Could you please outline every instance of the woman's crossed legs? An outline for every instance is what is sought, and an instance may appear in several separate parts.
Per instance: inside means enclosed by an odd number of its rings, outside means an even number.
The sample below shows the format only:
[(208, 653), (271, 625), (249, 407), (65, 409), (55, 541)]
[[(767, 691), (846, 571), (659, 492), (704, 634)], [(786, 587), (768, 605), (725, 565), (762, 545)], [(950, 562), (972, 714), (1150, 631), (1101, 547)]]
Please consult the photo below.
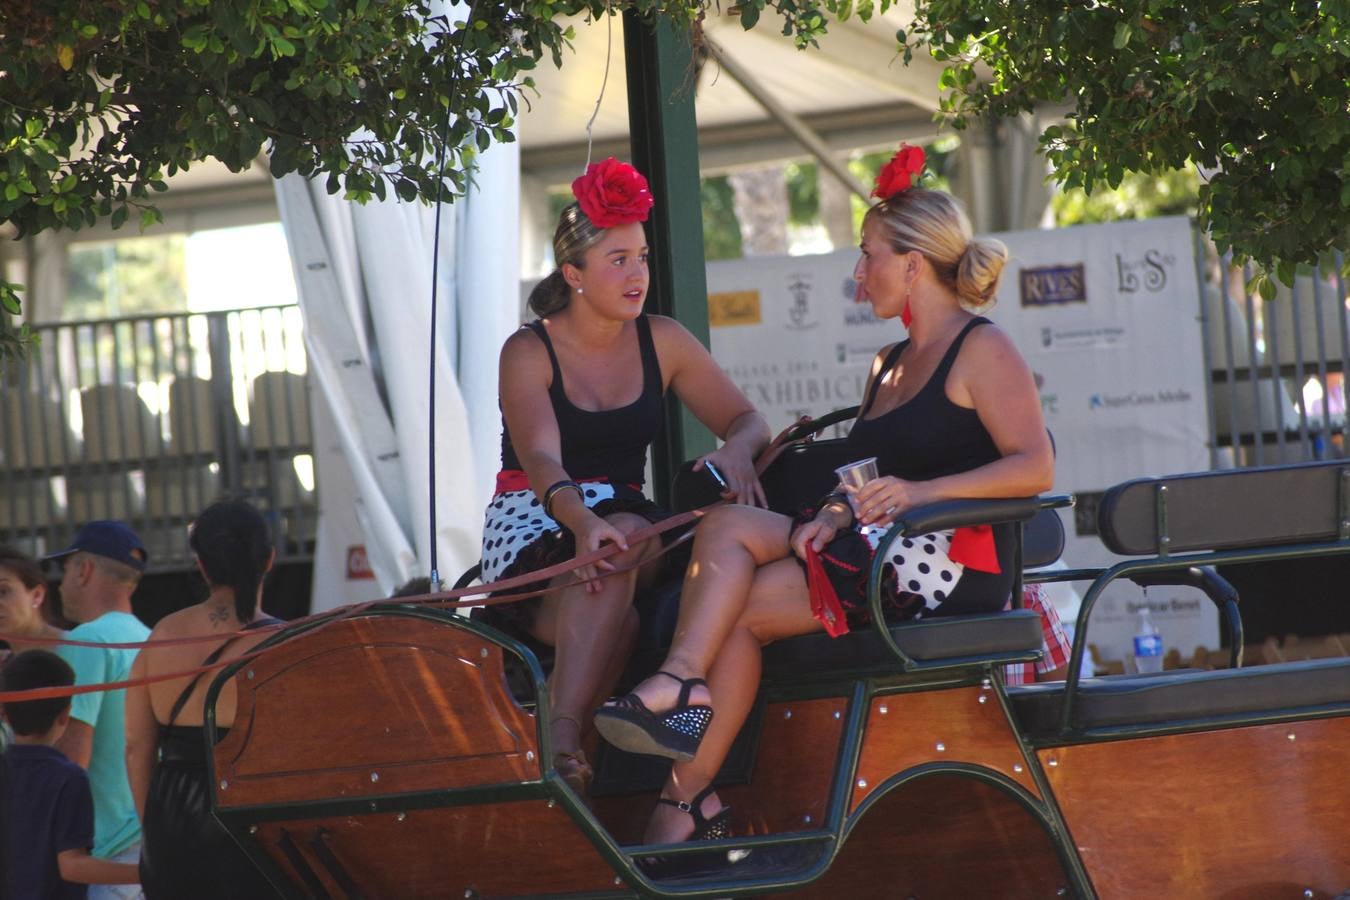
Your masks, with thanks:
[[(710, 704), (716, 712), (693, 760), (676, 763), (661, 795), (667, 799), (688, 802), (708, 786), (721, 765), (752, 706), (759, 686), (762, 646), (782, 638), (822, 629), (811, 613), (806, 581), (800, 565), (792, 558), (789, 543), (790, 518), (754, 507), (733, 506), (715, 509), (698, 525), (692, 559), (684, 584), (675, 638), (661, 670), (677, 677), (652, 676), (634, 689), (634, 693), (656, 715), (676, 707), (682, 685), (675, 679), (706, 678), (708, 687), (694, 686), (687, 701), (690, 705)], [(692, 816), (672, 805), (658, 804), (648, 825), (646, 840), (653, 843), (685, 841), (695, 829)], [(702, 802), (703, 816), (712, 819), (722, 807), (712, 792)]]

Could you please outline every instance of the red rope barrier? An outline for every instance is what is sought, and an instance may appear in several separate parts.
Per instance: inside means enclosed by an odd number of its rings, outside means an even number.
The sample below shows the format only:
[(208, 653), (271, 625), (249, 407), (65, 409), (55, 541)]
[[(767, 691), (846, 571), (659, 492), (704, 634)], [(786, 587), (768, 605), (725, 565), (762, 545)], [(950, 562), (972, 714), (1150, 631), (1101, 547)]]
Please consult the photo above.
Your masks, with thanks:
[[(280, 624), (222, 634), (137, 642), (106, 643), (61, 639), (34, 642), (31, 638), (0, 634), (0, 639), (16, 643), (149, 650), (211, 641), (220, 642), (241, 636), (265, 634), (314, 622), (319, 623), (314, 632), (339, 621), (354, 617), (376, 605), (391, 602), (410, 605), (426, 605), (446, 609), (507, 604), (538, 596), (563, 586), (551, 586), (494, 597), (488, 595), (515, 587), (538, 583), (592, 564), (620, 552), (618, 545), (610, 544), (589, 553), (537, 570), (487, 584), (427, 594), (388, 598), (347, 605)], [(190, 677), (258, 656), (270, 650), (270, 646), (208, 665), (122, 681), (0, 692), (0, 703), (51, 699), (133, 687)], [(679, 514), (636, 530), (625, 536), (631, 546), (696, 521), (712, 506)], [(666, 546), (641, 564), (656, 559), (687, 539), (686, 535)], [(600, 573), (597, 580), (631, 571), (635, 565)]]
[[(566, 585), (553, 586), (494, 597), (488, 595), (551, 579), (603, 560), (619, 551), (618, 545), (610, 544), (578, 557), (537, 570), (479, 586), (405, 597), (394, 597), (344, 606), (281, 624), (217, 635), (208, 635), (140, 642), (105, 643), (63, 639), (36, 641), (28, 637), (0, 634), (0, 639), (11, 643), (132, 649), (149, 649), (226, 640), (246, 635), (264, 634), (317, 621), (316, 631), (357, 615), (375, 605), (390, 602), (415, 605), (430, 605), (445, 609), (506, 604), (541, 595)], [(139, 686), (189, 677), (260, 656), (277, 644), (199, 667), (123, 681), (0, 692), (0, 703), (50, 699)], [(702, 508), (678, 514), (638, 529), (625, 536), (631, 546), (695, 521), (709, 510), (726, 502), (719, 501)], [(755, 461), (755, 470), (760, 475), (790, 445), (803, 439), (788, 440), (789, 433), (810, 419), (804, 416), (773, 439)], [(627, 566), (598, 574), (597, 580), (630, 571), (638, 566)], [(669, 551), (690, 536), (685, 535), (663, 548), (643, 564)]]

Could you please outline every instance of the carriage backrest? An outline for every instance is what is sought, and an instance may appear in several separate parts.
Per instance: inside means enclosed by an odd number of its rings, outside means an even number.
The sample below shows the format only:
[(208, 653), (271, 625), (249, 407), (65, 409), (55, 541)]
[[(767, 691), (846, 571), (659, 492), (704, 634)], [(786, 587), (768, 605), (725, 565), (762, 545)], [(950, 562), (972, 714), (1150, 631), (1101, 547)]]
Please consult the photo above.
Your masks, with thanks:
[(1350, 524), (1350, 462), (1340, 461), (1208, 472), (1131, 480), (1111, 488), (1102, 496), (1097, 513), (1099, 534), (1106, 548), (1117, 554), (1134, 556), (1206, 550), (1229, 550), (1260, 546), (1336, 540)]
[(220, 675), (235, 679), (239, 703), (233, 726), (214, 748), (213, 758), (220, 808), (293, 803), (337, 797), (354, 798), (517, 782), (541, 778), (536, 723), (508, 693), (503, 672), (503, 655), (512, 652), (505, 644), (470, 627), (452, 627), (451, 621), (463, 622), (451, 613), (394, 607), (291, 633), (260, 656)]

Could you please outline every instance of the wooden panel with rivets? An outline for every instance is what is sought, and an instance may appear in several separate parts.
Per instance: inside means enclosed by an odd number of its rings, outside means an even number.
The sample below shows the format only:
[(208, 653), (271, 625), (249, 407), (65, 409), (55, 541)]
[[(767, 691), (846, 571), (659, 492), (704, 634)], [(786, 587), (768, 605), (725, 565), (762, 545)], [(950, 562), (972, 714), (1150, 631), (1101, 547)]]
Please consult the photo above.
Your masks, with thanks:
[(1092, 881), (1101, 897), (1222, 897), (1228, 900), (1282, 897), (1333, 897), (1350, 887), (1350, 717), (1161, 736), (1038, 750), (1050, 785)]
[(874, 900), (998, 898), (1002, 900), (1043, 900), (1069, 895), (1069, 884), (1050, 836), (1021, 804), (1000, 788), (973, 778), (952, 774), (932, 774), (903, 784), (867, 808), (849, 832), (827, 874), (807, 888), (787, 895), (795, 900)]
[(222, 808), (312, 800), (359, 798), (535, 779), (540, 775), (534, 719), (509, 696), (502, 671), (502, 650), (473, 634), (424, 618), (378, 615), (343, 621), (281, 643), (236, 673), (239, 701), (234, 726), (215, 749), (217, 799)]
[(822, 828), (848, 705), (847, 697), (787, 701), (767, 705), (759, 738), (753, 778), (750, 784), (719, 789), (719, 798), (732, 806), (733, 826), (735, 834), (769, 834)]
[(333, 897), (353, 896), (334, 882), (314, 845), (320, 831), (328, 851), (364, 897), (409, 900), (420, 898), (524, 896), (576, 892), (589, 896), (616, 889), (614, 871), (561, 808), (541, 799), (476, 806), (417, 810), (261, 824), (251, 836), (289, 878), (296, 875), (279, 844), (283, 831)]
[(1012, 779), (1036, 797), (1040, 795), (1027, 761), (992, 687), (975, 686), (877, 696), (872, 701), (853, 787), (851, 812), (882, 782), (897, 773), (924, 763), (965, 763), (984, 767)]

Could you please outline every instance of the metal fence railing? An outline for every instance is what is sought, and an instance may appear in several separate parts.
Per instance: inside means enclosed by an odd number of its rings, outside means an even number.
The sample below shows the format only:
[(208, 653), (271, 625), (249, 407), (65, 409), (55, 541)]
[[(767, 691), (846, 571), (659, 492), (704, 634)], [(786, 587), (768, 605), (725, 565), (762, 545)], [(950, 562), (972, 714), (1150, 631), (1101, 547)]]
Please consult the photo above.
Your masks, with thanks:
[(221, 495), (241, 496), (256, 503), (272, 521), (280, 559), (311, 558), (317, 510), (304, 345), (299, 307), (283, 306), (219, 312), (154, 315), (38, 326), (40, 346), (26, 361), (13, 364), (0, 381), (0, 539), (39, 555), (65, 545), (81, 522), (102, 517), (127, 519), (145, 539), (154, 570), (170, 570), (191, 565), (185, 530), (195, 513)]
[[(1202, 291), (1201, 326), (1209, 372), (1211, 464), (1214, 468), (1279, 464), (1348, 456), (1345, 377), (1350, 370), (1350, 328), (1345, 280), (1339, 274), (1343, 260), (1337, 254), (1335, 275), (1300, 275), (1291, 288), (1279, 283), (1274, 299), (1266, 301), (1245, 288), (1253, 273), (1230, 265), (1230, 259), (1212, 260)], [(1201, 246), (1196, 258), (1205, 259)]]

